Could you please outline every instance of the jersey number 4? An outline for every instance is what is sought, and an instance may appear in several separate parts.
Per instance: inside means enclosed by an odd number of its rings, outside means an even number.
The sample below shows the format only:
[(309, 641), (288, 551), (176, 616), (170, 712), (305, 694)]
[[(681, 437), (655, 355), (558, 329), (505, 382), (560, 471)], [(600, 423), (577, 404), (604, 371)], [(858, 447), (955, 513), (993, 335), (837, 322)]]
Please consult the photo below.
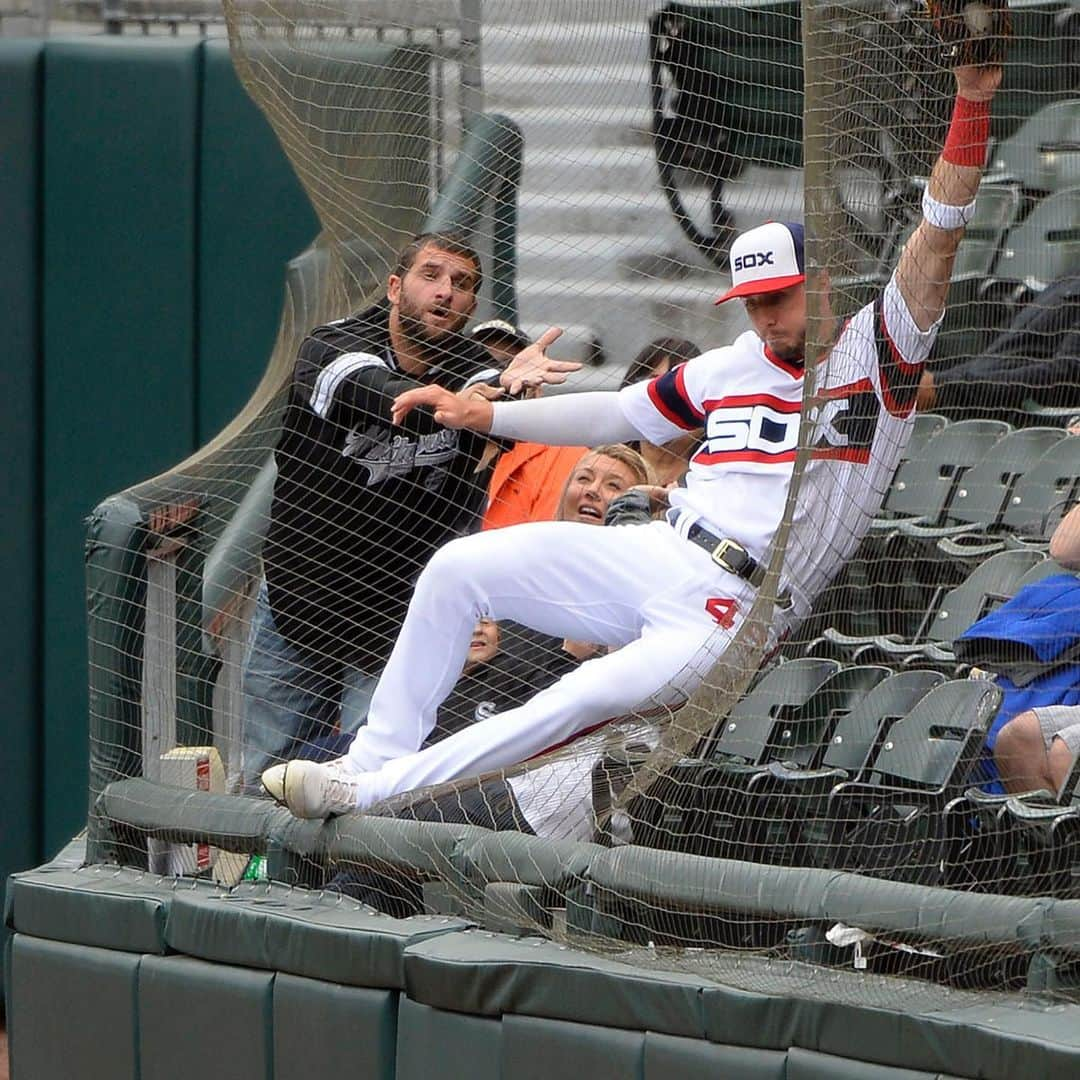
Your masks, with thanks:
[(738, 610), (737, 602), (733, 599), (727, 598), (710, 598), (706, 601), (705, 608), (708, 614), (724, 629), (729, 629), (733, 626)]

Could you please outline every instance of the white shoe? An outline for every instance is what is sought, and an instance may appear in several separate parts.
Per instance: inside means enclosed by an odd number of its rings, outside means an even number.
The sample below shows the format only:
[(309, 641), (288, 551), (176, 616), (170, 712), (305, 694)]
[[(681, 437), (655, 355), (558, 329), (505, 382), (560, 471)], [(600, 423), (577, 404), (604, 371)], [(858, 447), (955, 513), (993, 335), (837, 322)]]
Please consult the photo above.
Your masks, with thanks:
[(285, 805), (284, 786), (287, 763), (282, 763), (269, 767), (261, 773), (261, 783), (267, 794), (276, 802), (281, 805)]
[(282, 782), (283, 802), (296, 817), (306, 819), (322, 819), (356, 810), (359, 788), (354, 771), (341, 758), (325, 763), (296, 760), (290, 761), (283, 767)]

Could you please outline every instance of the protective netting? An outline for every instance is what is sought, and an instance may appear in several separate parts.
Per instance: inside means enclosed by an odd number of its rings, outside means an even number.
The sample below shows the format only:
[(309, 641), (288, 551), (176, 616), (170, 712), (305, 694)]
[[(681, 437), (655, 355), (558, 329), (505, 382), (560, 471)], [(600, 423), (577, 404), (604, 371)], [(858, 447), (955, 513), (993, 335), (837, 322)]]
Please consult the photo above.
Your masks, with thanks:
[[(92, 854), (166, 873), (260, 876), (347, 892), (395, 915), (427, 907), (588, 944), (645, 964), (696, 968), (735, 984), (889, 1003), (955, 988), (1075, 987), (1079, 712), (1027, 710), (1080, 703), (1075, 644), (1072, 519), (1080, 481), (1080, 379), (1080, 18), (1067, 3), (1014, 5), (1015, 37), (994, 103), (987, 173), (938, 161), (957, 89), (923, 10), (896, 4), (661, 4), (622, 0), (534, 4), (225, 3), (236, 71), (270, 121), (323, 223), (318, 243), (288, 268), (286, 309), (266, 379), (242, 416), (197, 457), (98, 508), (90, 532)], [(536, 375), (508, 358), (551, 326), (565, 328), (551, 355), (582, 364), (550, 398), (581, 421), (555, 450), (496, 427), (497, 439), (441, 427), (427, 403), (391, 423), (392, 400), (419, 381), (466, 393)], [(279, 761), (350, 759), (317, 793), (275, 792), (335, 814), (359, 790), (366, 810), (303, 822), (265, 797), (259, 774)], [(784, 227), (744, 249), (737, 234), (768, 221), (805, 223), (806, 312), (714, 301), (735, 283), (790, 278), (802, 232)], [(937, 203), (975, 205), (965, 234), (919, 225), (926, 186)], [(650, 388), (576, 414), (566, 391), (610, 390), (657, 376)], [(604, 517), (615, 498), (644, 483), (670, 489), (671, 511), (643, 501)], [(1035, 600), (961, 640), (962, 633), (1030, 583)], [(951, 292), (935, 336), (939, 287), (958, 239)]]

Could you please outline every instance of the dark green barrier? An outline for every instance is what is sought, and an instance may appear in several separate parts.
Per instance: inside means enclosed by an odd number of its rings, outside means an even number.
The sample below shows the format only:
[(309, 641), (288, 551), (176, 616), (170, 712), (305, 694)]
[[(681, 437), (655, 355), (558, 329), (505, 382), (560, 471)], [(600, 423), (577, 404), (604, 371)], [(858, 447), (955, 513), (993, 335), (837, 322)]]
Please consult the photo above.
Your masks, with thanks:
[(86, 775), (86, 630), (82, 616), (84, 518), (103, 496), (173, 464), (195, 448), (195, 205), (200, 58), (198, 41), (112, 39), (48, 41), (45, 60), (43, 335), (45, 355), (44, 414), (44, 656), (44, 786), (42, 806), (45, 848), (56, 847), (82, 824)]
[(8, 358), (3, 367), (0, 420), (6, 491), (4, 528), (0, 533), (0, 578), (5, 584), (5, 616), (0, 642), (4, 662), (0, 669), (0, 697), (5, 706), (0, 721), (0, 741), (5, 753), (5, 781), (0, 788), (0, 878), (34, 864), (41, 856), (36, 794), (39, 765), (39, 631), (40, 534), (38, 513), (40, 408), (39, 273), (40, 203), (41, 43), (36, 41), (0, 40), (0, 94), (5, 120), (0, 126), (0, 279), (4, 316), (4, 351)]
[(207, 40), (203, 46), (203, 87), (199, 126), (200, 162), (198, 206), (198, 389), (196, 441), (202, 444), (219, 432), (247, 402), (263, 374), (274, 343), (282, 307), (285, 263), (313, 242), (320, 224), (270, 125), (237, 80), (226, 40)]

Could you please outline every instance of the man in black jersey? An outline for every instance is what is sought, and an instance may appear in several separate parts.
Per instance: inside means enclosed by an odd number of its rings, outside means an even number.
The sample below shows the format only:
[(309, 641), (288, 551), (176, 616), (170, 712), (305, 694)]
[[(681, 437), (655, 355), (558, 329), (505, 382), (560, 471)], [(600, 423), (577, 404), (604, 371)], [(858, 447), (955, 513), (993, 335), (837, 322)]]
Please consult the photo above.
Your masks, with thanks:
[(371, 687), (393, 644), (416, 577), (436, 548), (471, 525), (485, 492), (475, 473), (487, 439), (472, 432), (449, 431), (421, 411), (400, 427), (391, 423), (390, 408), (395, 396), (417, 385), (435, 384), (460, 394), (502, 391), (514, 395), (545, 383), (561, 383), (579, 364), (548, 359), (543, 351), (560, 333), (554, 329), (517, 355), (501, 373), (494, 367), (485, 348), (460, 333), (474, 309), (481, 280), (480, 258), (460, 237), (448, 234), (421, 234), (404, 248), (387, 282), (387, 298), (360, 313), (313, 330), (300, 347), (276, 454), (277, 476), (264, 555), (266, 582), (259, 595), (244, 678), (245, 718), (243, 778), (245, 789), (256, 790), (260, 773), (276, 759), (293, 756), (302, 744), (335, 728), (354, 730), (364, 719)]

